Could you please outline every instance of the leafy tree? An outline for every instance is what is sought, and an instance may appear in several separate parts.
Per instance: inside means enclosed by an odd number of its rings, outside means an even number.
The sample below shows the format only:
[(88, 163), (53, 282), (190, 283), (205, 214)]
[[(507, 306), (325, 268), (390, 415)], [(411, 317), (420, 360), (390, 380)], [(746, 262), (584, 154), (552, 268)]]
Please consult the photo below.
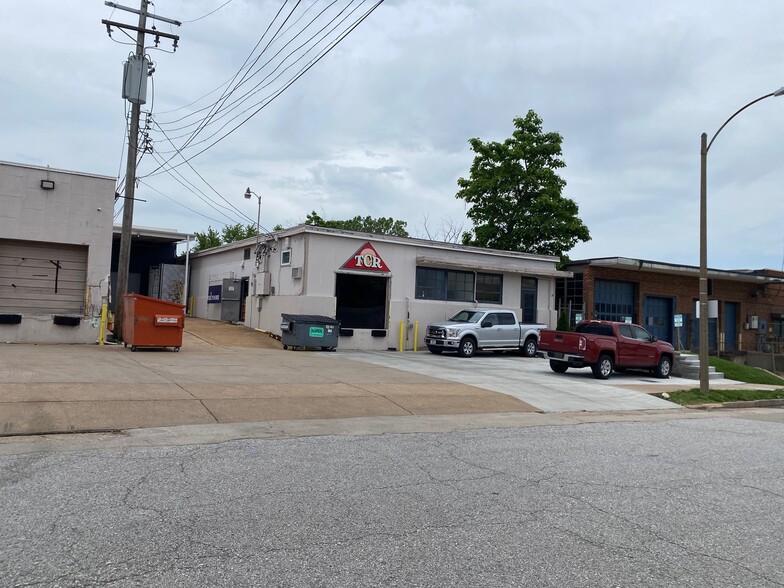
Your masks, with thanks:
[(255, 224), (249, 224), (245, 226), (238, 224), (232, 225), (226, 225), (222, 230), (222, 243), (229, 243), (257, 236), (257, 229)]
[(233, 242), (256, 236), (257, 232), (255, 224), (251, 224), (244, 226), (238, 223), (234, 225), (228, 225), (223, 227), (220, 233), (216, 230), (209, 226), (206, 232), (202, 233), (196, 231), (195, 236), (197, 243), (193, 250), (196, 251), (207, 249), (227, 243)]
[(210, 226), (205, 233), (196, 232), (195, 236), (197, 243), (193, 250), (196, 251), (207, 249), (218, 246), (222, 244), (221, 237), (217, 231)]
[(313, 210), (307, 217), (305, 223), (307, 225), (347, 230), (405, 237), (410, 236), (406, 230), (407, 223), (405, 221), (395, 220), (390, 217), (385, 217), (373, 218), (369, 216), (363, 217), (357, 216), (347, 220), (325, 220)]
[(468, 140), (472, 150), (476, 153), (468, 179), (458, 178), (459, 190), (455, 197), (465, 200), (470, 206), (466, 216), (474, 222), (474, 230), (463, 234), (463, 243), (469, 245), (558, 256), (572, 248), (577, 242), (590, 240), (590, 233), (578, 216), (578, 205), (571, 199), (561, 195), (566, 183), (555, 171), (565, 166), (561, 150), (562, 136), (555, 132), (543, 133), (541, 118), (532, 110), (523, 118), (515, 118), (513, 136), (503, 142), (483, 142), (476, 138)]

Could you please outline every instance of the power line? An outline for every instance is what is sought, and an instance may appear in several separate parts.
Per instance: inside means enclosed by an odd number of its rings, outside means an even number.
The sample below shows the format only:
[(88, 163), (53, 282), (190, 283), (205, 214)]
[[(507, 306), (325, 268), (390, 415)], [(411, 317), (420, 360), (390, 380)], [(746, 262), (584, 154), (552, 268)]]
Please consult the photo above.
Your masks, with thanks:
[[(303, 43), (290, 52), (258, 83), (236, 100), (230, 104), (230, 107), (224, 110), (220, 116), (215, 116), (215, 121), (206, 122), (204, 128), (226, 116), (231, 112), (237, 108), (250, 97), (273, 83), (298, 62), (300, 61), (320, 43), (332, 32), (337, 28), (337, 25), (315, 43), (313, 47), (304, 52), (300, 57), (286, 67), (281, 73), (276, 76), (267, 84), (262, 84), (273, 74), (293, 55), (305, 46), (340, 16), (355, 0), (351, 0), (351, 2), (325, 25)], [(304, 33), (326, 10), (338, 1), (334, 0), (330, 5), (318, 14), (298, 33), (285, 44), (250, 77), (252, 78), (261, 73), (262, 69), (268, 65), (290, 44), (298, 37)], [(186, 129), (193, 126), (198, 123), (194, 122), (183, 126), (168, 130), (173, 131)], [(235, 92), (245, 81), (237, 85), (231, 93)], [(186, 116), (166, 124), (172, 124), (191, 115)], [(358, 6), (348, 14), (350, 15), (357, 10)], [(187, 135), (183, 135), (173, 138), (176, 139), (181, 138)], [(344, 17), (340, 22), (345, 21), (347, 17)]]
[[(385, 1), (379, 0), (349, 27), (338, 36), (327, 48), (322, 50), (320, 54), (312, 60), (281, 88), (268, 97), (269, 99), (263, 103), (256, 103), (261, 105), (247, 117), (229, 131), (219, 138), (203, 149), (192, 155), (180, 163), (170, 166), (172, 169), (180, 166), (188, 162), (206, 151), (232, 134), (267, 106), (328, 54), (376, 9)], [(161, 165), (152, 172), (143, 177), (151, 177), (160, 173)], [(167, 159), (167, 164), (174, 157)]]
[(225, 222), (215, 219), (185, 205), (173, 198), (158, 190), (146, 182), (140, 179), (140, 183), (144, 185), (149, 189), (168, 199), (178, 205), (194, 213), (218, 224), (218, 225), (227, 226)]
[(199, 21), (217, 12), (223, 8), (227, 5), (232, 2), (232, 0), (228, 0), (217, 8), (200, 17), (190, 20), (182, 21), (181, 20), (182, 24), (187, 24)]

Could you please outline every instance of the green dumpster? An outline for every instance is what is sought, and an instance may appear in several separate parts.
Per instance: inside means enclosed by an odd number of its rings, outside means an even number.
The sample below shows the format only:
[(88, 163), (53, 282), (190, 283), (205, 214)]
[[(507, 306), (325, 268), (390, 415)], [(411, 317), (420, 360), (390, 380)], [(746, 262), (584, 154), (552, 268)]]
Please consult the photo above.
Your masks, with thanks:
[(308, 315), (281, 313), (281, 341), (285, 349), (300, 349), (311, 348), (334, 351), (337, 347), (340, 322), (334, 318), (320, 315)]

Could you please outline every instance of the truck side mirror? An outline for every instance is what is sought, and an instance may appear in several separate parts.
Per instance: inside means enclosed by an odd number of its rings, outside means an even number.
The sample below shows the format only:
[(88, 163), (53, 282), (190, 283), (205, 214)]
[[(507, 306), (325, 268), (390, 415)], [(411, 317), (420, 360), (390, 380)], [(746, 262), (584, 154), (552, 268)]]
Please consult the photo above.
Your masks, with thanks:
[(493, 326), (491, 322), (492, 321), (486, 320), (481, 323), (481, 326), (484, 328), (492, 327)]

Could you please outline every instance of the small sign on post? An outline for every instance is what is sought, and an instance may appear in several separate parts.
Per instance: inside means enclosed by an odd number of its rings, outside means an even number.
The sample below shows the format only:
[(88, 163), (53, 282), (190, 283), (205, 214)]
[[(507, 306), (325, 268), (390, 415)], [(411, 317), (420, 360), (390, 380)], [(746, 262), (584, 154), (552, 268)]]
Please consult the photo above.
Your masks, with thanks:
[(674, 317), (674, 327), (678, 328), (683, 326), (683, 315), (681, 314), (675, 314)]

